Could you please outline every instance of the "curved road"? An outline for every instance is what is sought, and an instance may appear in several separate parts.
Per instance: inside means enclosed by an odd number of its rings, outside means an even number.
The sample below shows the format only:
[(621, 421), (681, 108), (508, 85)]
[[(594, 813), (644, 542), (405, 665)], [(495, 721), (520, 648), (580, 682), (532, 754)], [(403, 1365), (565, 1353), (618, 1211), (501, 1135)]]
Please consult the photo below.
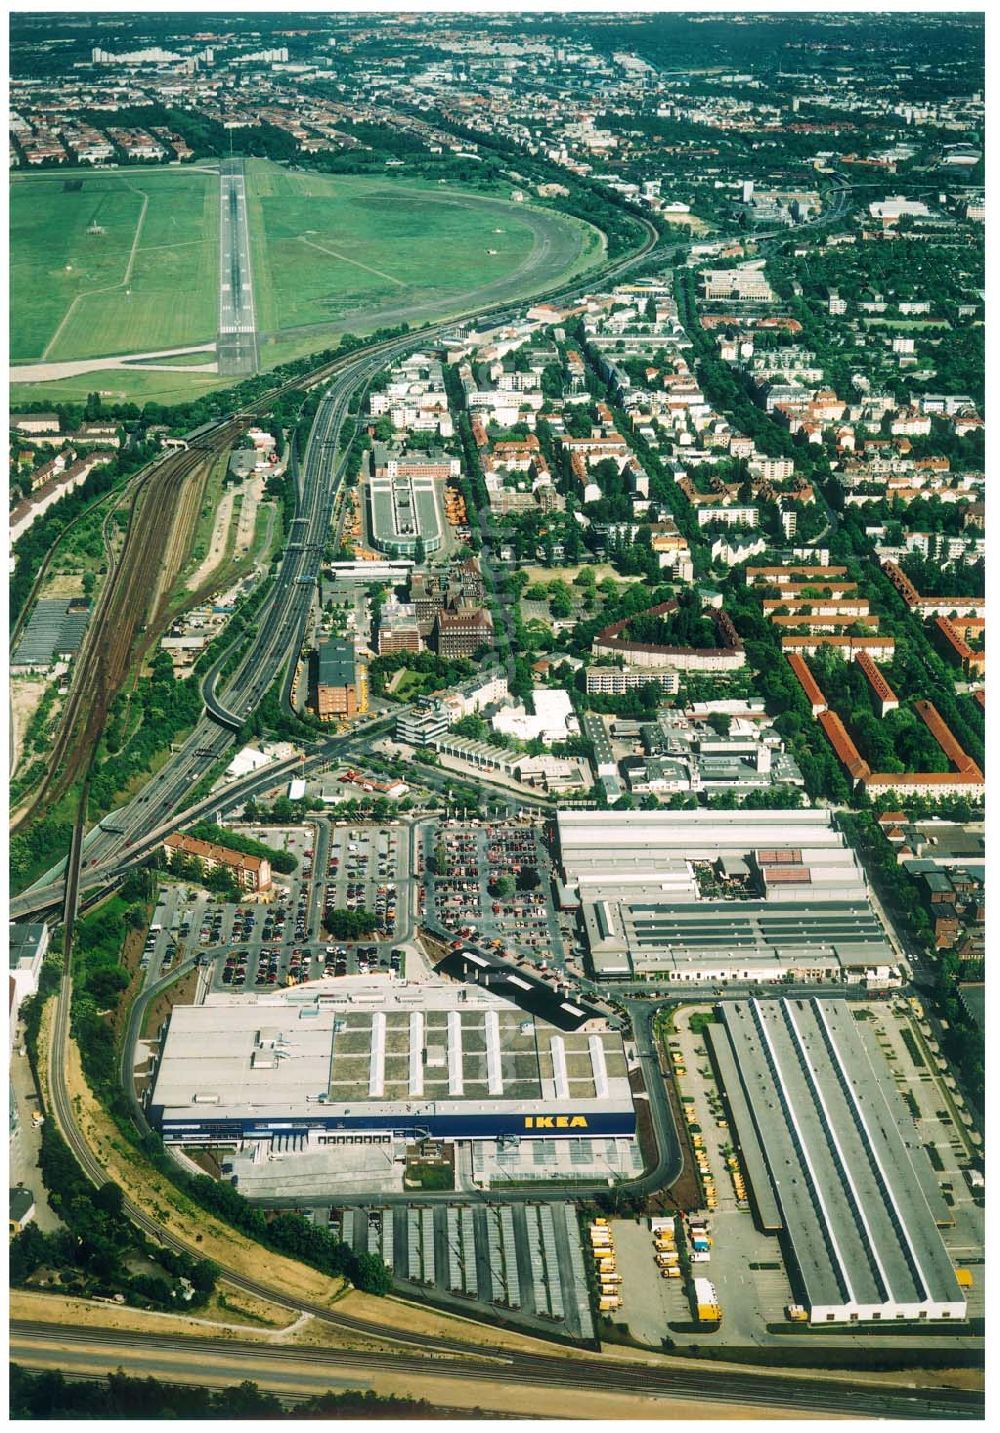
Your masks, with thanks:
[[(212, 685), (209, 696), (216, 715), (203, 717), (182, 747), (129, 806), (104, 818), (88, 839), (81, 890), (92, 890), (116, 876), (123, 865), (131, 864), (178, 824), (174, 815), (188, 794), (234, 742), (236, 719), (246, 720), (295, 649), (295, 635), (303, 630), (342, 472), (343, 457), (333, 477), (334, 460), (351, 395), (392, 359), (434, 337), (448, 325), (441, 324), (361, 352), (337, 371), (318, 410), (307, 447), (296, 513), (296, 529), (286, 548), (275, 587), (256, 618), (258, 627), (254, 643), (221, 697)], [(62, 868), (57, 868), (11, 902), (11, 916), (22, 917), (52, 909), (63, 900)], [(647, 224), (647, 242), (638, 253), (610, 267), (603, 277), (611, 280), (645, 259), (659, 240), (654, 227)]]

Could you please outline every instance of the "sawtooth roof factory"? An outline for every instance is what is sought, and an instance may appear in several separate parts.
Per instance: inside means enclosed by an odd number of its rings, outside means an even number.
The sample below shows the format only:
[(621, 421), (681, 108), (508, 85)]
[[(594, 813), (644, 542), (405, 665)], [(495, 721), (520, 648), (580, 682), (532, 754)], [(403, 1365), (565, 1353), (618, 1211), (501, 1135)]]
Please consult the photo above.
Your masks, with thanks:
[(336, 1143), (339, 1131), (379, 1132), (409, 1139), (578, 1139), (592, 1135), (634, 1137), (635, 1119), (622, 1036), (591, 1023), (575, 1031), (560, 1029), (484, 989), (389, 986), (255, 1003), (217, 999), (198, 1006), (176, 1006), (171, 1015), (150, 1101), (150, 1114), (168, 1143), (236, 1143), (280, 1136), (317, 1144)]
[(913, 1121), (894, 1086), (875, 1036), (843, 1000), (725, 1001), (717, 1007), (721, 1022), (705, 1027), (709, 1049), (724, 1091), (759, 1225), (781, 1237), (812, 1324), (870, 1321), (965, 1319), (967, 1306), (938, 1226), (952, 1222)]
[(618, 819), (611, 813), (560, 811), (557, 818), (558, 848), (563, 870), (562, 905), (579, 911), (596, 979), (648, 979), (684, 982), (828, 980), (887, 985), (899, 982), (892, 950), (870, 904), (863, 868), (826, 811), (632, 812)]

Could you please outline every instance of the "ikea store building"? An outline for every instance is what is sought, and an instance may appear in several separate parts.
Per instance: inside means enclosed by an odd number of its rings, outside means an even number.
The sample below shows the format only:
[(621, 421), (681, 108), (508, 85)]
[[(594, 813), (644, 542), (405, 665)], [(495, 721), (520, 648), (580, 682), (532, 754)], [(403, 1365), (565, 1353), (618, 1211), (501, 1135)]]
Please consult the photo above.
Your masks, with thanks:
[(516, 1137), (520, 1140), (635, 1136), (635, 1118), (622, 1037), (594, 1020), (576, 1031), (562, 1030), (479, 987), (368, 986), (349, 993), (317, 994), (301, 989), (273, 1002), (219, 998), (198, 1006), (177, 1006), (171, 1014), (147, 1109), (168, 1144), (228, 1144), (290, 1136), (311, 1146), (344, 1142), (354, 1133), (368, 1132), (408, 1139), (476, 1140)]

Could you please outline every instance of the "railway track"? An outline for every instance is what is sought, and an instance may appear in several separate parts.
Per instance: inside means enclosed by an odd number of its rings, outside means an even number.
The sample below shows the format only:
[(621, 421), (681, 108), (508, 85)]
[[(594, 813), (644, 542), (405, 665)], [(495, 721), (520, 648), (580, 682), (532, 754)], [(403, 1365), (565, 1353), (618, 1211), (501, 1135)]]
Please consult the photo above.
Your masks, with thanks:
[[(453, 319), (404, 336), (383, 340), (332, 360), (290, 380), (249, 405), (236, 417), (224, 419), (197, 434), (185, 449), (172, 453), (135, 481), (130, 503), (130, 518), (125, 543), (113, 572), (108, 575), (75, 665), (75, 677), (44, 775), (28, 806), (20, 812), (11, 829), (17, 831), (66, 792), (93, 757), (111, 704), (126, 678), (136, 637), (144, 624), (149, 594), (157, 591), (164, 527), (171, 520), (184, 485), (204, 460), (227, 449), (241, 430), (286, 394), (308, 390), (359, 365), (361, 372), (374, 371), (387, 357), (449, 329), (457, 320)], [(637, 253), (603, 270), (602, 281), (612, 281), (645, 259), (660, 240), (654, 225), (646, 223), (646, 242)], [(578, 283), (538, 295), (536, 301), (556, 298), (576, 291)], [(512, 310), (508, 303), (477, 311), (480, 317), (498, 317)], [(131, 599), (141, 593), (142, 607)]]
[[(201, 445), (173, 453), (133, 483), (130, 493), (128, 526), (124, 545), (110, 569), (76, 661), (74, 681), (49, 756), (46, 771), (27, 808), (21, 812), (13, 828), (19, 829), (42, 809), (59, 799), (91, 762), (106, 721), (108, 709), (127, 677), (136, 638), (145, 625), (151, 598), (158, 588), (164, 547), (164, 528), (169, 525), (186, 482), (206, 460), (206, 450)], [(244, 425), (231, 419), (219, 432), (209, 452), (231, 443)]]
[[(419, 1340), (425, 1353), (395, 1351), (390, 1372), (470, 1383), (506, 1384), (512, 1381), (541, 1389), (614, 1393), (662, 1400), (794, 1410), (816, 1416), (830, 1413), (867, 1418), (981, 1418), (983, 1410), (982, 1394), (943, 1387), (911, 1388), (904, 1384), (865, 1384), (808, 1373), (788, 1375), (772, 1369), (744, 1370), (675, 1361), (661, 1365), (596, 1356), (537, 1353), (499, 1347), (443, 1346), (444, 1340)], [(212, 1379), (230, 1382), (229, 1368), (251, 1367), (260, 1385), (282, 1388), (299, 1375), (321, 1392), (324, 1379), (334, 1379), (348, 1371), (370, 1376), (378, 1367), (378, 1355), (364, 1350), (255, 1342), (95, 1328), (67, 1329), (40, 1321), (12, 1320), (10, 1349), (16, 1362), (26, 1356), (42, 1366), (64, 1354), (111, 1372), (125, 1362), (138, 1372), (144, 1364), (170, 1367), (169, 1382), (183, 1382), (184, 1361)], [(388, 1342), (396, 1341), (367, 1325), (366, 1332)]]
[[(373, 1330), (372, 1324), (309, 1301), (294, 1299), (264, 1279), (251, 1279), (225, 1268), (224, 1280), (249, 1294), (312, 1317), (344, 1331), (378, 1338), (418, 1353), (399, 1356), (399, 1363), (424, 1373), (448, 1366), (461, 1378), (496, 1378), (498, 1361), (524, 1381), (547, 1387), (611, 1387), (680, 1396), (685, 1387), (690, 1396), (704, 1396), (705, 1373), (643, 1368), (602, 1360), (592, 1374), (583, 1374), (581, 1362), (557, 1355), (515, 1355), (501, 1348), (484, 1348), (471, 1355), (468, 1345), (451, 1340), (428, 1338), (388, 1324)], [(896, 1390), (861, 1392), (845, 1384), (827, 1385), (813, 1379), (783, 1378), (781, 1393), (778, 1378), (750, 1373), (725, 1376), (727, 1393), (720, 1401), (775, 1405), (787, 1391), (796, 1407), (824, 1412), (832, 1408), (869, 1415), (927, 1417), (938, 1416), (978, 1417), (981, 1402), (976, 1395), (940, 1394), (936, 1410), (926, 1411), (933, 1399)], [(53, 1114), (86, 1176), (98, 1186), (106, 1174), (79, 1132), (65, 1081), (72, 985), (69, 961), (59, 991), (50, 1052), (49, 1083)], [(416, 335), (372, 346), (361, 363), (355, 353), (292, 381), (277, 392), (309, 387), (357, 363), (363, 377), (366, 364), (377, 367), (393, 347), (406, 347), (429, 336), (426, 329)], [(69, 927), (68, 950), (80, 887), (84, 817), (75, 825), (64, 887), (64, 919)], [(125, 1209), (132, 1222), (166, 1247), (198, 1254), (196, 1246), (170, 1234), (138, 1204), (126, 1198)], [(186, 451), (195, 455), (219, 452), (235, 435), (221, 423)], [(265, 618), (265, 656), (269, 661), (277, 650), (288, 650), (276, 607)], [(246, 658), (226, 692), (226, 700), (245, 692), (252, 664)], [(169, 480), (180, 483), (193, 469), (183, 462)], [(318, 491), (309, 512), (313, 520), (322, 514)], [(352, 388), (348, 387), (333, 413), (344, 412)], [(278, 395), (273, 391), (254, 408), (270, 405)], [(633, 267), (645, 255), (639, 255), (618, 269)], [(228, 423), (241, 427), (247, 420), (242, 415)], [(124, 563), (115, 571), (121, 588)], [(335, 487), (331, 483), (326, 494), (332, 504)], [(261, 1354), (259, 1345), (253, 1345), (250, 1357)], [(126, 1336), (116, 1333), (114, 1337), (124, 1346)], [(217, 1353), (217, 1344), (205, 1341)]]

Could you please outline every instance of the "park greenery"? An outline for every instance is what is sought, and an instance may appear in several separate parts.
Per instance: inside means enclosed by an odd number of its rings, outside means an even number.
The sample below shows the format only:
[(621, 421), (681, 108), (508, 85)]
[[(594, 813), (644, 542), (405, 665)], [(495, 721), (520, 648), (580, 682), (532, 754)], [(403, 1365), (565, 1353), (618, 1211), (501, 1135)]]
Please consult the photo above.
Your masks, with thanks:
[(676, 611), (660, 614), (650, 611), (639, 612), (629, 618), (627, 627), (618, 635), (623, 640), (636, 643), (701, 649), (718, 647), (718, 638), (713, 622), (703, 614), (698, 593), (692, 589), (687, 589), (678, 594)]
[[(156, 456), (157, 448), (142, 436), (126, 450), (119, 450), (109, 462), (94, 468), (79, 488), (62, 498), (38, 518), (13, 546), (16, 567), (9, 583), (9, 608), (11, 629), (21, 617), (46, 554), (96, 502), (105, 497)], [(83, 413), (79, 412), (72, 427), (77, 427), (83, 419)], [(98, 553), (103, 553), (98, 536)]]
[(169, 1249), (148, 1239), (129, 1219), (120, 1186), (110, 1181), (95, 1189), (80, 1170), (78, 1163), (51, 1120), (42, 1124), (40, 1164), (51, 1207), (64, 1226), (46, 1235), (32, 1222), (11, 1241), (9, 1274), (14, 1287), (28, 1285), (39, 1270), (58, 1271), (58, 1285), (63, 1292), (85, 1297), (121, 1297), (126, 1304), (143, 1309), (194, 1310), (203, 1305), (214, 1291), (218, 1271), (212, 1262)]
[(335, 908), (326, 910), (323, 917), (323, 925), (332, 937), (343, 940), (356, 940), (373, 934), (377, 928), (378, 922), (375, 914), (364, 908), (351, 909)]

